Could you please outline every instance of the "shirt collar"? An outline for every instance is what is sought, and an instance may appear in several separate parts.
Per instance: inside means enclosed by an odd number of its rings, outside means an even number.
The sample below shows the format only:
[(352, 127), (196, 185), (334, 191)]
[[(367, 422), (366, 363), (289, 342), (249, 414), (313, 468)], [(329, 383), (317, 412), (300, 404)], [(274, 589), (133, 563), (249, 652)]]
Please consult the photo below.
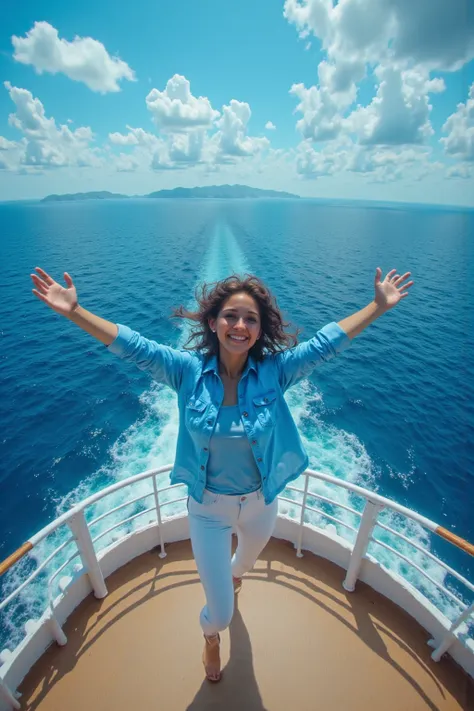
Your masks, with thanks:
[[(205, 373), (209, 371), (213, 371), (217, 375), (219, 375), (218, 368), (218, 360), (216, 354), (208, 358), (206, 365), (204, 367), (202, 372)], [(247, 374), (250, 369), (253, 369), (257, 374), (257, 364), (255, 359), (249, 354), (245, 368), (242, 374), (242, 377)]]

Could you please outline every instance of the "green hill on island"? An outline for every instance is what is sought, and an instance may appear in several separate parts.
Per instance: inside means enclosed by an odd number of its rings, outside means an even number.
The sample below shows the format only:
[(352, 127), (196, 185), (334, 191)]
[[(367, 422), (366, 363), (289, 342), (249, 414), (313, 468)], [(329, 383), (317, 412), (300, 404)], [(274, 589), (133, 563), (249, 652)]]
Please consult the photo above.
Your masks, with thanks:
[[(184, 188), (180, 187), (167, 190), (162, 190), (142, 196), (135, 196), (155, 199), (160, 198), (222, 198), (226, 199), (247, 198), (298, 198), (299, 196), (290, 193), (279, 191), (259, 189), (241, 185), (222, 185), (218, 186), (209, 186), (190, 188)], [(42, 202), (67, 201), (100, 200), (111, 199), (128, 199), (130, 196), (112, 193), (107, 191), (91, 192), (59, 195), (53, 194), (42, 199)]]
[(128, 198), (129, 196), (121, 194), (117, 194), (106, 191), (99, 191), (95, 192), (91, 192), (59, 195), (55, 194), (50, 195), (42, 199), (42, 202), (61, 201), (77, 201), (93, 199), (103, 200), (106, 199), (117, 199)]

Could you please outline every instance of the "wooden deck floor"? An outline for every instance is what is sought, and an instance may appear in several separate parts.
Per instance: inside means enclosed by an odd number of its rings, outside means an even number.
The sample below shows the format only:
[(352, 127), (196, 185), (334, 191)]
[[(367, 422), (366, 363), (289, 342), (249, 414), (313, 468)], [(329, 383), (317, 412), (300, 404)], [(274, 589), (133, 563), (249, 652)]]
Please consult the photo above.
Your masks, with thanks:
[(447, 657), (437, 664), (431, 660), (427, 634), (404, 612), (361, 582), (354, 593), (347, 593), (341, 586), (344, 572), (335, 565), (308, 552), (299, 560), (291, 544), (272, 539), (251, 573), (246, 576), (230, 628), (222, 634), (223, 677), (218, 685), (205, 681), (201, 658), (203, 640), (197, 617), (205, 599), (188, 541), (167, 545), (168, 557), (160, 559), (155, 550), (138, 558), (107, 579), (109, 595), (101, 601), (89, 596), (64, 625), (69, 644), (63, 648), (52, 646), (30, 672), (20, 688), (22, 708), (28, 711), (220, 711), (423, 711), (474, 711), (473, 682)]

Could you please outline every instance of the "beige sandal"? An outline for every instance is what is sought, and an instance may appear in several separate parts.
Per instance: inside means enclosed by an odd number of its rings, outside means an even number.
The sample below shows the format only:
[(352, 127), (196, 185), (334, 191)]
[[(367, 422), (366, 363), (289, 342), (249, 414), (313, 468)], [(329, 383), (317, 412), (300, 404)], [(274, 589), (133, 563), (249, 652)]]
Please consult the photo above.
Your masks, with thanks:
[[(202, 658), (207, 679), (211, 682), (215, 683), (220, 681), (221, 677), (220, 662), (220, 635), (218, 633), (209, 637), (205, 635), (204, 636), (206, 643)], [(206, 659), (208, 650), (217, 648), (217, 660), (209, 663)]]
[(242, 586), (242, 578), (234, 577), (233, 575), (233, 580), (234, 594), (238, 595), (241, 590)]

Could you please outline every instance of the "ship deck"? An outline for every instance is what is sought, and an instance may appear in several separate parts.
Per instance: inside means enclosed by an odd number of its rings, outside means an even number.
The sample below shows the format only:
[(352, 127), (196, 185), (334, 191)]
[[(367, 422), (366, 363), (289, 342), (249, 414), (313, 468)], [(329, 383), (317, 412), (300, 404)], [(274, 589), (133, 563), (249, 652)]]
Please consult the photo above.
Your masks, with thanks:
[(27, 711), (157, 711), (212, 710), (241, 711), (340, 711), (344, 709), (384, 711), (474, 711), (474, 683), (447, 655), (437, 664), (430, 659), (429, 636), (407, 613), (360, 581), (352, 594), (342, 589), (343, 569), (306, 551), (300, 560), (291, 544), (272, 538), (244, 582), (230, 628), (221, 634), (222, 678), (218, 685), (206, 681), (201, 660), (203, 640), (197, 616), (205, 600), (188, 540), (167, 545), (167, 558), (160, 559), (157, 549), (140, 556), (107, 578), (108, 596), (98, 601), (91, 593), (71, 615), (63, 628), (69, 640), (65, 647), (51, 646), (33, 667), (19, 688), (21, 707)]

